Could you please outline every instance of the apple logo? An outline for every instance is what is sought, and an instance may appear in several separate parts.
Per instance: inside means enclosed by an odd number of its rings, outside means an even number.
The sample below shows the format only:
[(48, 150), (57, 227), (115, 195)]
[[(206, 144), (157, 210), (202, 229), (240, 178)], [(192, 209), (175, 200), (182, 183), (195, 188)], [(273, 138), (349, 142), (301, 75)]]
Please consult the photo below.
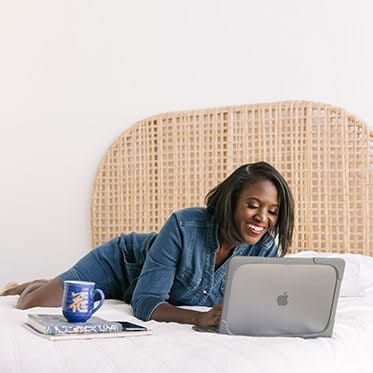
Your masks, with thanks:
[(286, 306), (288, 303), (288, 297), (287, 292), (286, 290), (283, 294), (278, 296), (277, 299), (277, 304), (280, 306)]

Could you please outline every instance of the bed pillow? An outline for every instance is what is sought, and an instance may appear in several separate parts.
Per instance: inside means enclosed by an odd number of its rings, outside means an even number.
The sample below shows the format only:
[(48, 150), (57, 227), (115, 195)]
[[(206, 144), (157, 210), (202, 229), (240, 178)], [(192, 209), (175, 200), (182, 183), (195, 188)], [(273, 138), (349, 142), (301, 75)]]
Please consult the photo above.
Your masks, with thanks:
[(346, 254), (324, 253), (312, 251), (299, 252), (301, 253), (291, 254), (287, 256), (300, 257), (338, 257), (344, 259), (346, 264), (343, 279), (341, 284), (340, 297), (359, 297), (364, 296), (365, 288), (369, 284), (364, 284), (364, 276), (362, 276), (361, 265), (365, 260), (369, 260), (373, 258), (368, 257), (356, 254)]

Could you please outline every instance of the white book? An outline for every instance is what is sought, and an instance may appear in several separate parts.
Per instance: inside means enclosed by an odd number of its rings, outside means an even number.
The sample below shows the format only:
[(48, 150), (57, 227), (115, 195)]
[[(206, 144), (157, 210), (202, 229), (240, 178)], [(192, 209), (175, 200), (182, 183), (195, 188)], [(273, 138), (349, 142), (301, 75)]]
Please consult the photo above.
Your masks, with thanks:
[(54, 334), (56, 335), (46, 334), (42, 333), (35, 329), (28, 323), (24, 323), (23, 326), (30, 331), (39, 336), (52, 341), (66, 340), (91, 339), (119, 338), (127, 337), (131, 337), (144, 336), (152, 334), (152, 331), (149, 329), (138, 331), (131, 331), (127, 330), (123, 331), (104, 333), (106, 332), (94, 333), (79, 333), (73, 334), (75, 333), (65, 334)]
[(122, 326), (119, 322), (115, 322), (102, 319), (98, 317), (92, 317), (85, 322), (72, 323), (67, 321), (64, 316), (57, 314), (28, 314), (27, 323), (41, 333), (50, 335), (65, 334), (74, 334), (85, 333), (83, 334), (92, 333), (109, 333), (122, 331)]

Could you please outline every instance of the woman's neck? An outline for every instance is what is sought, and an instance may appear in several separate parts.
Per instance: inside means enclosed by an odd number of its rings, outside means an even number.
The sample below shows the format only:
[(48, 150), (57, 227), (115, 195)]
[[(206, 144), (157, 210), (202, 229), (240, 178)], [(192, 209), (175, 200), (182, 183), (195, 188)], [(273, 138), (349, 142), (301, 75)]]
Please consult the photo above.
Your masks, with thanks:
[(221, 266), (232, 254), (233, 251), (235, 247), (235, 245), (229, 242), (226, 237), (225, 231), (221, 228), (220, 228), (218, 233), (219, 247), (216, 253), (215, 262), (215, 270)]

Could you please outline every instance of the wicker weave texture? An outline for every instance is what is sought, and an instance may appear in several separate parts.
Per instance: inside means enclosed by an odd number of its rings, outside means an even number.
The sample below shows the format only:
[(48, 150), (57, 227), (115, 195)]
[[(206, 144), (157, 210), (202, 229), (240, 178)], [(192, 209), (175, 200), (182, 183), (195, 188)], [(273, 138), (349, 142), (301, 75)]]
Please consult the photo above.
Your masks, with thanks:
[(158, 231), (172, 211), (185, 207), (204, 205), (204, 196), (214, 186), (230, 174), (235, 168), (244, 163), (266, 161), (276, 167), (288, 180), (296, 201), (296, 224), (292, 252), (307, 250), (373, 255), (373, 226), (371, 217), (373, 210), (373, 137), (367, 126), (343, 109), (320, 103), (292, 101), (266, 104), (237, 106), (193, 111), (161, 114), (137, 123), (122, 134), (112, 145), (99, 166), (95, 180), (91, 201), (91, 241), (93, 247), (112, 238), (122, 232), (136, 231), (141, 232)]

